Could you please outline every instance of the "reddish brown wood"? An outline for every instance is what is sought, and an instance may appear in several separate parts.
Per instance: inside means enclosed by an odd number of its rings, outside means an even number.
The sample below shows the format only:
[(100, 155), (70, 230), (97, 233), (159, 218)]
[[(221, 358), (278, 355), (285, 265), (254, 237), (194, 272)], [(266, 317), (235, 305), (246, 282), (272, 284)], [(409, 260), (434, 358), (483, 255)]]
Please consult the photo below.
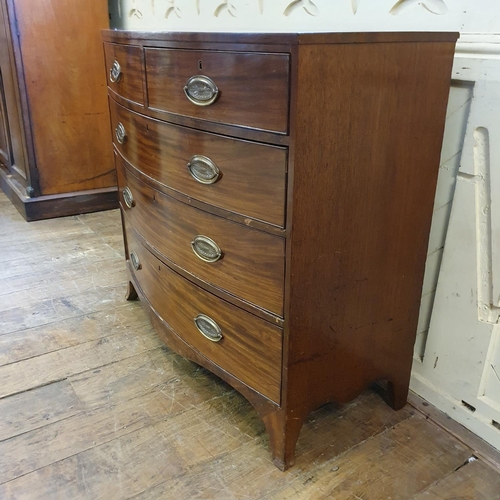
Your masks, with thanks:
[[(283, 404), (289, 419), (292, 414), (302, 415), (327, 401), (346, 402), (362, 391), (372, 381), (385, 378), (391, 382), (392, 406), (400, 409), (406, 401), (427, 246), (439, 160), (454, 47), (453, 43), (405, 43), (401, 44), (309, 45), (298, 48), (296, 111), (292, 127), (294, 139), (294, 164), (291, 172), (287, 226), (290, 231), (288, 242), (286, 319)], [(285, 464), (290, 462), (288, 441), (282, 453)], [(328, 79), (328, 85), (309, 75), (321, 73)], [(331, 129), (332, 116), (337, 126)]]
[(127, 286), (127, 290), (125, 295), (125, 299), (128, 300), (135, 300), (138, 298), (138, 294), (133, 283), (130, 281), (128, 281)]
[(24, 207), (27, 221), (32, 221), (94, 212), (114, 209), (118, 207), (118, 196), (116, 187), (106, 188), (65, 193), (58, 195), (50, 195), (24, 199)]
[[(106, 112), (106, 86), (103, 80), (103, 69), (99, 28), (106, 25), (107, 11), (106, 6), (98, 0), (91, 0), (85, 3), (85, 9), (78, 9), (79, 1), (73, 0), (65, 3), (63, 8), (60, 0), (38, 0), (35, 5), (29, 0), (15, 0), (15, 11), (20, 40), (24, 71), (41, 193), (46, 195), (111, 187), (115, 184), (111, 151), (107, 145), (109, 134), (109, 124)], [(61, 39), (72, 40), (62, 47)], [(75, 16), (75, 9), (79, 10), (79, 14)]]
[(224, 380), (241, 393), (253, 406), (263, 420), (269, 415), (271, 415), (279, 409), (278, 405), (254, 390), (230, 373), (211, 361), (201, 353), (192, 347), (172, 330), (170, 326), (158, 314), (151, 306), (147, 299), (142, 292), (129, 266), (128, 266), (130, 278), (137, 289), (142, 303), (150, 315), (151, 320), (159, 335), (162, 339), (169, 347), (182, 356), (204, 367)]
[(287, 234), (285, 228), (275, 226), (265, 222), (247, 217), (243, 215), (220, 208), (198, 200), (178, 191), (171, 189), (148, 176), (128, 162), (118, 151), (115, 146), (115, 156), (120, 158), (114, 161), (119, 161), (138, 178), (144, 183), (165, 194), (178, 200), (205, 211), (245, 225), (272, 234), (284, 237)]
[(11, 137), (5, 99), (5, 94), (3, 80), (0, 73), (0, 162), (9, 169), (12, 165), (12, 156)]
[[(222, 289), (200, 279), (168, 259), (154, 247), (150, 245), (146, 239), (141, 234), (136, 231), (135, 235), (138, 241), (150, 251), (154, 256), (167, 265), (177, 273), (205, 290), (222, 299), (271, 323), (281, 327), (284, 327), (284, 319), (276, 315), (245, 300), (238, 296), (230, 294)], [(120, 203), (122, 214), (127, 208)]]
[[(230, 46), (230, 51), (248, 54), (258, 45), (261, 52), (281, 51), (288, 44), (287, 54), (290, 59), (290, 127), (287, 182), (284, 324), (279, 406), (265, 405), (265, 398), (228, 370), (222, 370), (207, 357), (196, 355), (177, 338), (185, 334), (182, 326), (171, 331), (170, 313), (153, 312), (153, 321), (172, 348), (214, 371), (248, 397), (265, 422), (275, 464), (283, 470), (293, 464), (295, 444), (303, 422), (310, 412), (328, 401), (343, 403), (352, 399), (374, 381), (385, 380), (388, 384), (389, 403), (397, 409), (406, 403), (417, 317), (454, 49), (455, 34), (372, 34), (254, 35), (154, 34), (150, 39), (142, 33), (118, 33), (115, 41), (169, 47), (184, 43), (188, 49), (210, 47), (216, 52)], [(161, 228), (171, 216), (183, 219), (186, 209), (181, 214), (169, 208), (160, 215), (153, 208), (147, 210), (152, 227)], [(163, 187), (142, 171), (137, 176), (146, 181), (139, 193), (150, 193)], [(158, 238), (152, 232), (145, 234), (146, 216), (128, 222), (148, 240)], [(190, 125), (206, 132), (213, 123), (194, 118)], [(227, 133), (234, 137), (243, 129), (226, 119)], [(186, 68), (176, 58), (169, 60), (173, 74)], [(145, 49), (153, 54), (175, 53), (179, 50)], [(163, 71), (151, 66), (160, 62), (147, 57), (148, 71)], [(193, 263), (187, 262), (182, 273), (188, 280)], [(241, 264), (252, 271), (256, 264), (249, 259)], [(158, 119), (157, 111), (148, 109), (144, 112)], [(156, 145), (145, 142), (146, 154)], [(275, 133), (274, 140), (277, 145), (283, 136)], [(113, 35), (106, 31), (103, 37), (113, 41)], [(208, 292), (209, 286), (192, 279)], [(145, 299), (150, 300), (150, 292), (143, 288)], [(139, 161), (134, 167), (144, 169)]]
[(76, 215), (81, 214), (114, 209), (118, 207), (118, 195), (116, 187), (73, 192), (56, 195), (39, 196), (31, 198), (24, 193), (24, 187), (15, 181), (13, 177), (5, 168), (0, 166), (0, 187), (16, 207), (21, 214), (28, 222), (64, 216)]
[[(130, 254), (135, 253), (140, 260), (140, 269), (133, 271), (140, 289), (156, 312), (163, 318), (168, 318), (168, 324), (183, 340), (204, 356), (258, 392), (279, 404), (281, 388), (281, 354), (282, 330), (213, 296), (176, 274), (147, 251), (134, 237), (133, 230), (125, 223)], [(222, 333), (222, 340), (215, 342), (204, 337), (197, 329), (194, 320), (200, 313), (208, 316), (218, 324)]]
[[(104, 46), (107, 83), (109, 88), (124, 98), (139, 104), (143, 106), (145, 101), (144, 96), (143, 80), (144, 76), (144, 64), (143, 51), (142, 47), (136, 46), (125, 46), (112, 43), (105, 43)], [(117, 81), (112, 81), (110, 74), (115, 60), (120, 66), (121, 72)]]
[[(5, 107), (12, 148), (12, 155), (7, 175), (2, 182), (8, 185), (7, 191), (20, 212), (31, 220), (80, 213), (82, 209), (92, 211), (110, 208), (109, 192), (116, 184), (112, 155), (108, 145), (110, 134), (100, 30), (108, 24), (106, 5), (98, 0), (90, 0), (78, 15), (79, 5), (76, 0), (41, 0), (34, 3), (27, 0), (1, 0), (0, 36), (1, 40), (0, 59)], [(54, 202), (53, 196), (60, 196), (59, 202)], [(38, 202), (26, 206), (35, 198)]]
[[(218, 52), (165, 49), (145, 49), (148, 102), (150, 108), (167, 111), (208, 121), (220, 122), (282, 133), (288, 132), (288, 84), (289, 59), (287, 54), (259, 54), (235, 52)], [(190, 102), (184, 92), (184, 88), (189, 79), (196, 75), (204, 75), (214, 80), (219, 90), (219, 96), (213, 104), (206, 106), (198, 106)]]
[[(284, 278), (284, 239), (261, 232), (204, 212), (177, 201), (143, 184), (122, 165), (118, 164), (118, 182), (122, 206), (126, 207), (123, 198), (123, 189), (128, 186), (134, 198), (134, 207), (125, 209), (125, 216), (149, 244), (174, 263), (200, 279), (272, 312), (282, 317)], [(197, 235), (206, 236), (215, 241), (223, 253), (222, 258), (216, 262), (208, 263), (197, 257), (190, 244)]]
[(105, 41), (117, 42), (125, 44), (130, 43), (141, 43), (148, 46), (154, 42), (159, 42), (166, 46), (170, 46), (174, 43), (211, 44), (212, 48), (220, 44), (229, 44), (246, 51), (248, 46), (255, 45), (260, 47), (267, 46), (265, 50), (272, 50), (274, 45), (314, 44), (359, 43), (436, 42), (456, 42), (457, 34), (453, 32), (371, 32), (305, 33), (243, 33), (189, 32), (155, 32), (131, 31), (103, 30), (102, 34)]
[[(289, 143), (289, 136), (261, 130), (240, 127), (236, 127), (218, 122), (203, 122), (203, 130), (207, 132), (253, 141), (261, 142), (266, 144), (287, 146)], [(192, 128), (200, 128), (200, 122), (198, 119), (149, 108), (147, 112), (148, 117), (164, 120), (170, 123)], [(128, 100), (122, 97), (115, 92), (109, 89), (109, 93), (114, 101), (127, 108), (138, 113), (145, 113), (143, 106)]]
[[(115, 146), (128, 161), (146, 175), (174, 190), (211, 205), (249, 217), (284, 227), (286, 183), (287, 150), (281, 147), (269, 146), (230, 138), (173, 125), (136, 114), (110, 100), (111, 121), (113, 130), (122, 122), (128, 135), (124, 144), (118, 143), (115, 137)], [(211, 159), (220, 169), (220, 179), (212, 185), (199, 184), (190, 174), (187, 165), (194, 155), (203, 155)]]
[(8, 173), (13, 176), (13, 181), (19, 183), (24, 189), (31, 183), (28, 159), (28, 154), (23, 121), (23, 112), (21, 100), (22, 96), (18, 83), (22, 78), (18, 62), (15, 56), (16, 43), (12, 35), (11, 26), (13, 11), (11, 2), (0, 0), (0, 69), (2, 77), (1, 94), (4, 105), (4, 126), (8, 142), (11, 148), (10, 155), (5, 159), (4, 164), (7, 168)]

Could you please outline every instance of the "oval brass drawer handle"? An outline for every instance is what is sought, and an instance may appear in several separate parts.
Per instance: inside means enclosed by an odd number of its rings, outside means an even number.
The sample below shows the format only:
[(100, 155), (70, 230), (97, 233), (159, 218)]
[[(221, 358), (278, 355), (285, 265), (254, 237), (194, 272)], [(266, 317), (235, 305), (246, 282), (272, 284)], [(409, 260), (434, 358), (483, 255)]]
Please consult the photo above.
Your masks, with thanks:
[(133, 250), (130, 254), (130, 260), (133, 267), (136, 271), (140, 270), (142, 267), (139, 258), (135, 252)]
[(126, 141), (127, 137), (126, 132), (124, 125), (120, 122), (119, 122), (115, 130), (116, 140), (117, 138), (118, 143), (119, 143), (123, 145)]
[(222, 252), (219, 246), (211, 239), (207, 237), (202, 235), (198, 235), (192, 240), (191, 245), (193, 251), (197, 257), (206, 262), (212, 263), (218, 261), (222, 256)]
[(116, 83), (120, 81), (121, 79), (122, 74), (121, 67), (117, 60), (115, 60), (110, 70), (110, 74), (109, 78), (112, 83)]
[(190, 174), (197, 182), (208, 185), (216, 183), (220, 176), (220, 171), (217, 165), (208, 157), (201, 155), (194, 155), (187, 164), (187, 167)]
[(194, 104), (200, 106), (208, 106), (215, 102), (219, 94), (219, 90), (214, 82), (209, 77), (201, 75), (195, 75), (188, 80), (184, 88), (185, 96)]
[(128, 186), (123, 189), (123, 198), (126, 205), (129, 209), (133, 208), (135, 205), (135, 201), (133, 197), (132, 193)]
[(219, 326), (214, 320), (207, 316), (202, 314), (200, 314), (194, 318), (194, 322), (197, 328), (201, 334), (209, 340), (213, 342), (219, 342), (223, 337), (221, 330)]

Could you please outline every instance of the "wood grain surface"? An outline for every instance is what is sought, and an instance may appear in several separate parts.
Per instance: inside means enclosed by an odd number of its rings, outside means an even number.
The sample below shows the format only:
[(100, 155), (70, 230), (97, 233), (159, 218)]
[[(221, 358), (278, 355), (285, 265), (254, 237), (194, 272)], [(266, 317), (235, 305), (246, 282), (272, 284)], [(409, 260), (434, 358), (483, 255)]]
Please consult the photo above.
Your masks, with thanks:
[[(388, 379), (391, 403), (397, 410), (406, 402), (421, 291), (454, 49), (454, 43), (390, 44), (303, 45), (298, 50), (294, 87), (295, 111), (292, 120), (293, 166), (290, 170), (288, 221), (291, 230), (287, 245), (287, 283), (285, 343), (286, 391), (283, 396), (288, 417), (279, 425), (293, 425), (289, 415), (304, 415), (327, 400), (342, 402), (350, 400), (372, 381)], [(310, 78), (319, 73), (326, 79)], [(332, 117), (338, 125), (332, 128)]]
[(491, 467), (480, 461), (475, 460), (465, 465), (449, 476), (433, 485), (429, 489), (415, 497), (415, 500), (449, 500), (453, 499), (468, 500), (500, 500), (500, 471)]
[[(125, 46), (112, 43), (105, 43), (104, 46), (107, 86), (112, 90), (124, 98), (144, 106), (145, 101), (143, 84), (144, 76), (144, 60), (142, 47), (136, 46)], [(120, 65), (121, 71), (119, 79), (115, 82), (110, 81), (110, 72), (115, 61)]]
[[(141, 291), (153, 308), (177, 334), (191, 346), (217, 365), (271, 400), (276, 402), (280, 401), (281, 381), (282, 330), (212, 295), (187, 281), (158, 260), (136, 239), (132, 227), (125, 223), (129, 253), (135, 252), (139, 258), (141, 266), (134, 274)], [(194, 320), (200, 314), (206, 315), (216, 322), (222, 332), (222, 341), (213, 342), (204, 337), (196, 327)]]
[(36, 189), (37, 187), (36, 179), (30, 179), (29, 159), (23, 121), (23, 110), (21, 106), (18, 78), (22, 79), (22, 75), (14, 57), (14, 45), (12, 41), (12, 32), (10, 23), (12, 19), (7, 8), (8, 4), (7, 0), (1, 0), (0, 5), (0, 65), (2, 85), (0, 92), (5, 104), (4, 109), (6, 118), (4, 123), (11, 149), (10, 156), (6, 161), (9, 173), (15, 177), (23, 186), (27, 186), (29, 182), (33, 182)]
[[(210, 122), (225, 124), (230, 136), (243, 126), (261, 130), (288, 133), (288, 107), (283, 107), (278, 95), (287, 95), (290, 85), (290, 117), (285, 234), (286, 245), (284, 305), (284, 336), (282, 389), (279, 409), (267, 406), (259, 394), (245, 393), (264, 420), (275, 464), (283, 470), (293, 464), (295, 444), (304, 420), (311, 411), (328, 402), (347, 403), (375, 381), (387, 381), (386, 400), (397, 410), (406, 404), (420, 296), (456, 34), (421, 35), (409, 34), (327, 34), (239, 36), (154, 34), (149, 41), (137, 33), (137, 44), (145, 48), (148, 101), (146, 113), (166, 111), (165, 121), (174, 114), (191, 120), (199, 135)], [(196, 107), (183, 96), (183, 88), (190, 76), (202, 74), (212, 78), (221, 90), (217, 100), (209, 106)], [(158, 137), (142, 141), (149, 124), (132, 123), (132, 113), (112, 104), (131, 129), (130, 149), (138, 159), (157, 154)], [(162, 315), (166, 327), (152, 314), (152, 318), (174, 349), (198, 362), (198, 358), (169, 334), (169, 317)], [(148, 207), (147, 214), (154, 214), (155, 227), (182, 217), (175, 209), (166, 208), (160, 212)], [(231, 275), (244, 281), (231, 291), (249, 301), (242, 291), (246, 285), (253, 284), (255, 293), (262, 287), (242, 272)], [(146, 240), (159, 241), (152, 229), (147, 236), (141, 228), (149, 226), (144, 216), (132, 223)], [(145, 163), (126, 155), (127, 143), (118, 150), (140, 171)], [(184, 230), (179, 225), (167, 239), (175, 247), (183, 244), (174, 238)], [(133, 43), (135, 34), (121, 34), (115, 40)], [(240, 390), (230, 373), (220, 375)], [(269, 47), (248, 49), (246, 43), (260, 43)], [(143, 195), (159, 204), (155, 192)], [(237, 145), (228, 155), (238, 156)], [(147, 303), (151, 299), (141, 283)], [(154, 182), (147, 181), (148, 189), (154, 189)], [(137, 212), (135, 207), (125, 212), (132, 215)], [(180, 267), (189, 271), (192, 263)], [(180, 144), (186, 139), (173, 136)], [(226, 229), (215, 240), (223, 239)], [(271, 289), (264, 284), (264, 294)]]
[[(9, 122), (7, 113), (5, 97), (5, 92), (3, 83), (3, 79), (0, 75), (0, 163), (10, 169), (13, 163), (12, 156), (12, 148), (11, 143)], [(0, 17), (0, 25), (2, 24), (2, 20)], [(1, 14), (1, 7), (0, 9), (0, 16)]]
[[(128, 161), (146, 175), (174, 190), (214, 206), (283, 227), (285, 222), (285, 207), (287, 152), (286, 148), (276, 147), (226, 137), (154, 120), (130, 111), (110, 99), (111, 117), (113, 132), (119, 123), (123, 123), (127, 134), (126, 142), (122, 145), (115, 140), (115, 146)], [(212, 185), (199, 184), (189, 173), (187, 164), (194, 155), (203, 155), (211, 159), (220, 169), (220, 179)]]
[(14, 3), (29, 106), (29, 121), (32, 130), (41, 195), (46, 195), (111, 187), (116, 183), (113, 167), (112, 153), (109, 148), (110, 133), (106, 99), (107, 89), (103, 74), (104, 70), (100, 32), (108, 23), (107, 6), (98, 0), (87, 0), (84, 9), (80, 9), (80, 1), (70, 0), (63, 9), (58, 0), (38, 0), (35, 7), (30, 0), (15, 0)]
[[(287, 146), (290, 142), (290, 137), (287, 135), (277, 134), (273, 132), (265, 131), (257, 129), (238, 127), (221, 122), (213, 122), (203, 121), (203, 128), (204, 131), (220, 135), (273, 145)], [(124, 107), (140, 114), (146, 114), (155, 119), (166, 121), (170, 123), (194, 129), (200, 129), (200, 120), (189, 116), (149, 108), (145, 109), (143, 105), (138, 104), (121, 97), (120, 95), (108, 88), (108, 92), (112, 99)]]
[[(209, 283), (279, 316), (283, 316), (284, 265), (285, 243), (283, 238), (267, 234), (201, 211), (167, 196), (142, 183), (121, 164), (118, 164), (120, 196), (126, 219), (146, 240), (149, 244), (181, 268), (205, 282)], [(215, 262), (205, 262), (196, 255), (190, 245), (197, 235), (203, 235), (213, 240), (222, 251), (222, 258)], [(126, 186), (130, 189), (135, 201), (135, 205), (129, 210), (123, 201), (123, 190)]]
[[(289, 70), (289, 56), (285, 54), (256, 54), (250, 53), (160, 49), (145, 49), (148, 101), (149, 107), (195, 118), (287, 134), (288, 130)], [(219, 89), (219, 96), (215, 102), (208, 106), (198, 106), (190, 102), (184, 93), (184, 88), (190, 77), (202, 74), (212, 79)]]
[(244, 46), (247, 51), (247, 47), (269, 45), (269, 51), (276, 45), (314, 44), (323, 43), (327, 44), (344, 43), (384, 43), (407, 42), (456, 42), (459, 33), (453, 32), (424, 32), (420, 31), (408, 32), (344, 32), (322, 33), (238, 33), (216, 32), (193, 32), (169, 31), (159, 32), (144, 31), (102, 30), (103, 39), (109, 41), (117, 41), (124, 44), (133, 43), (140, 43), (145, 44), (158, 42), (168, 46), (180, 43), (185, 44), (216, 44), (218, 48), (222, 48), (226, 45)]

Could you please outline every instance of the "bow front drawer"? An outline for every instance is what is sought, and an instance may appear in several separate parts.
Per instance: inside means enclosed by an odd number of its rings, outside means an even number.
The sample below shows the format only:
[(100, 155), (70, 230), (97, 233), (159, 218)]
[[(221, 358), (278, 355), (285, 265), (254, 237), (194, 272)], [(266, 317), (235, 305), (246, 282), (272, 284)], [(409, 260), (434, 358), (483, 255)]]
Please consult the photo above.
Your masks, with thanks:
[(204, 120), (286, 134), (288, 130), (289, 82), (289, 54), (281, 54), (233, 52), (222, 52), (147, 48), (145, 52), (149, 107), (155, 109)]
[(280, 399), (282, 347), (282, 333), (281, 329), (218, 298), (186, 280), (156, 258), (138, 241), (132, 228), (126, 223), (126, 233), (131, 267), (141, 291), (153, 308), (164, 320), (177, 335), (208, 359), (273, 401), (279, 403)]
[(122, 155), (135, 167), (148, 176), (166, 186), (203, 202), (249, 217), (283, 227), (285, 223), (285, 202), (287, 149), (222, 136), (155, 120), (133, 112), (110, 100), (110, 108), (115, 144)]
[(126, 99), (144, 105), (143, 78), (144, 69), (143, 58), (143, 51), (141, 47), (130, 45), (122, 45), (110, 43), (105, 43), (104, 45), (108, 87), (117, 94)]
[(284, 271), (285, 247), (283, 238), (265, 233), (202, 211), (172, 198), (146, 185), (125, 168), (118, 157), (117, 165), (119, 196), (127, 218), (138, 232), (148, 243), (169, 260), (195, 277), (273, 313), (279, 316), (283, 315)]

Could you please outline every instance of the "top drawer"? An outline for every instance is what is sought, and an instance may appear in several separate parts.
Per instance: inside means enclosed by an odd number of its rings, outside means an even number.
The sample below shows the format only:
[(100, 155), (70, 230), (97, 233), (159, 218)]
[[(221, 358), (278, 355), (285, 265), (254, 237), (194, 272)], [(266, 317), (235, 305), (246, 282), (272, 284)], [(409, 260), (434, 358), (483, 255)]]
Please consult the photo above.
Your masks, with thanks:
[(115, 92), (124, 98), (140, 104), (144, 104), (143, 80), (143, 55), (142, 48), (138, 46), (111, 44), (113, 43), (104, 43), (106, 67), (108, 82), (108, 86)]
[(289, 77), (289, 56), (285, 54), (244, 53), (240, 52), (218, 52), (151, 48), (145, 50), (147, 85), (149, 107), (195, 118), (232, 125), (236, 125), (280, 133), (288, 133)]

